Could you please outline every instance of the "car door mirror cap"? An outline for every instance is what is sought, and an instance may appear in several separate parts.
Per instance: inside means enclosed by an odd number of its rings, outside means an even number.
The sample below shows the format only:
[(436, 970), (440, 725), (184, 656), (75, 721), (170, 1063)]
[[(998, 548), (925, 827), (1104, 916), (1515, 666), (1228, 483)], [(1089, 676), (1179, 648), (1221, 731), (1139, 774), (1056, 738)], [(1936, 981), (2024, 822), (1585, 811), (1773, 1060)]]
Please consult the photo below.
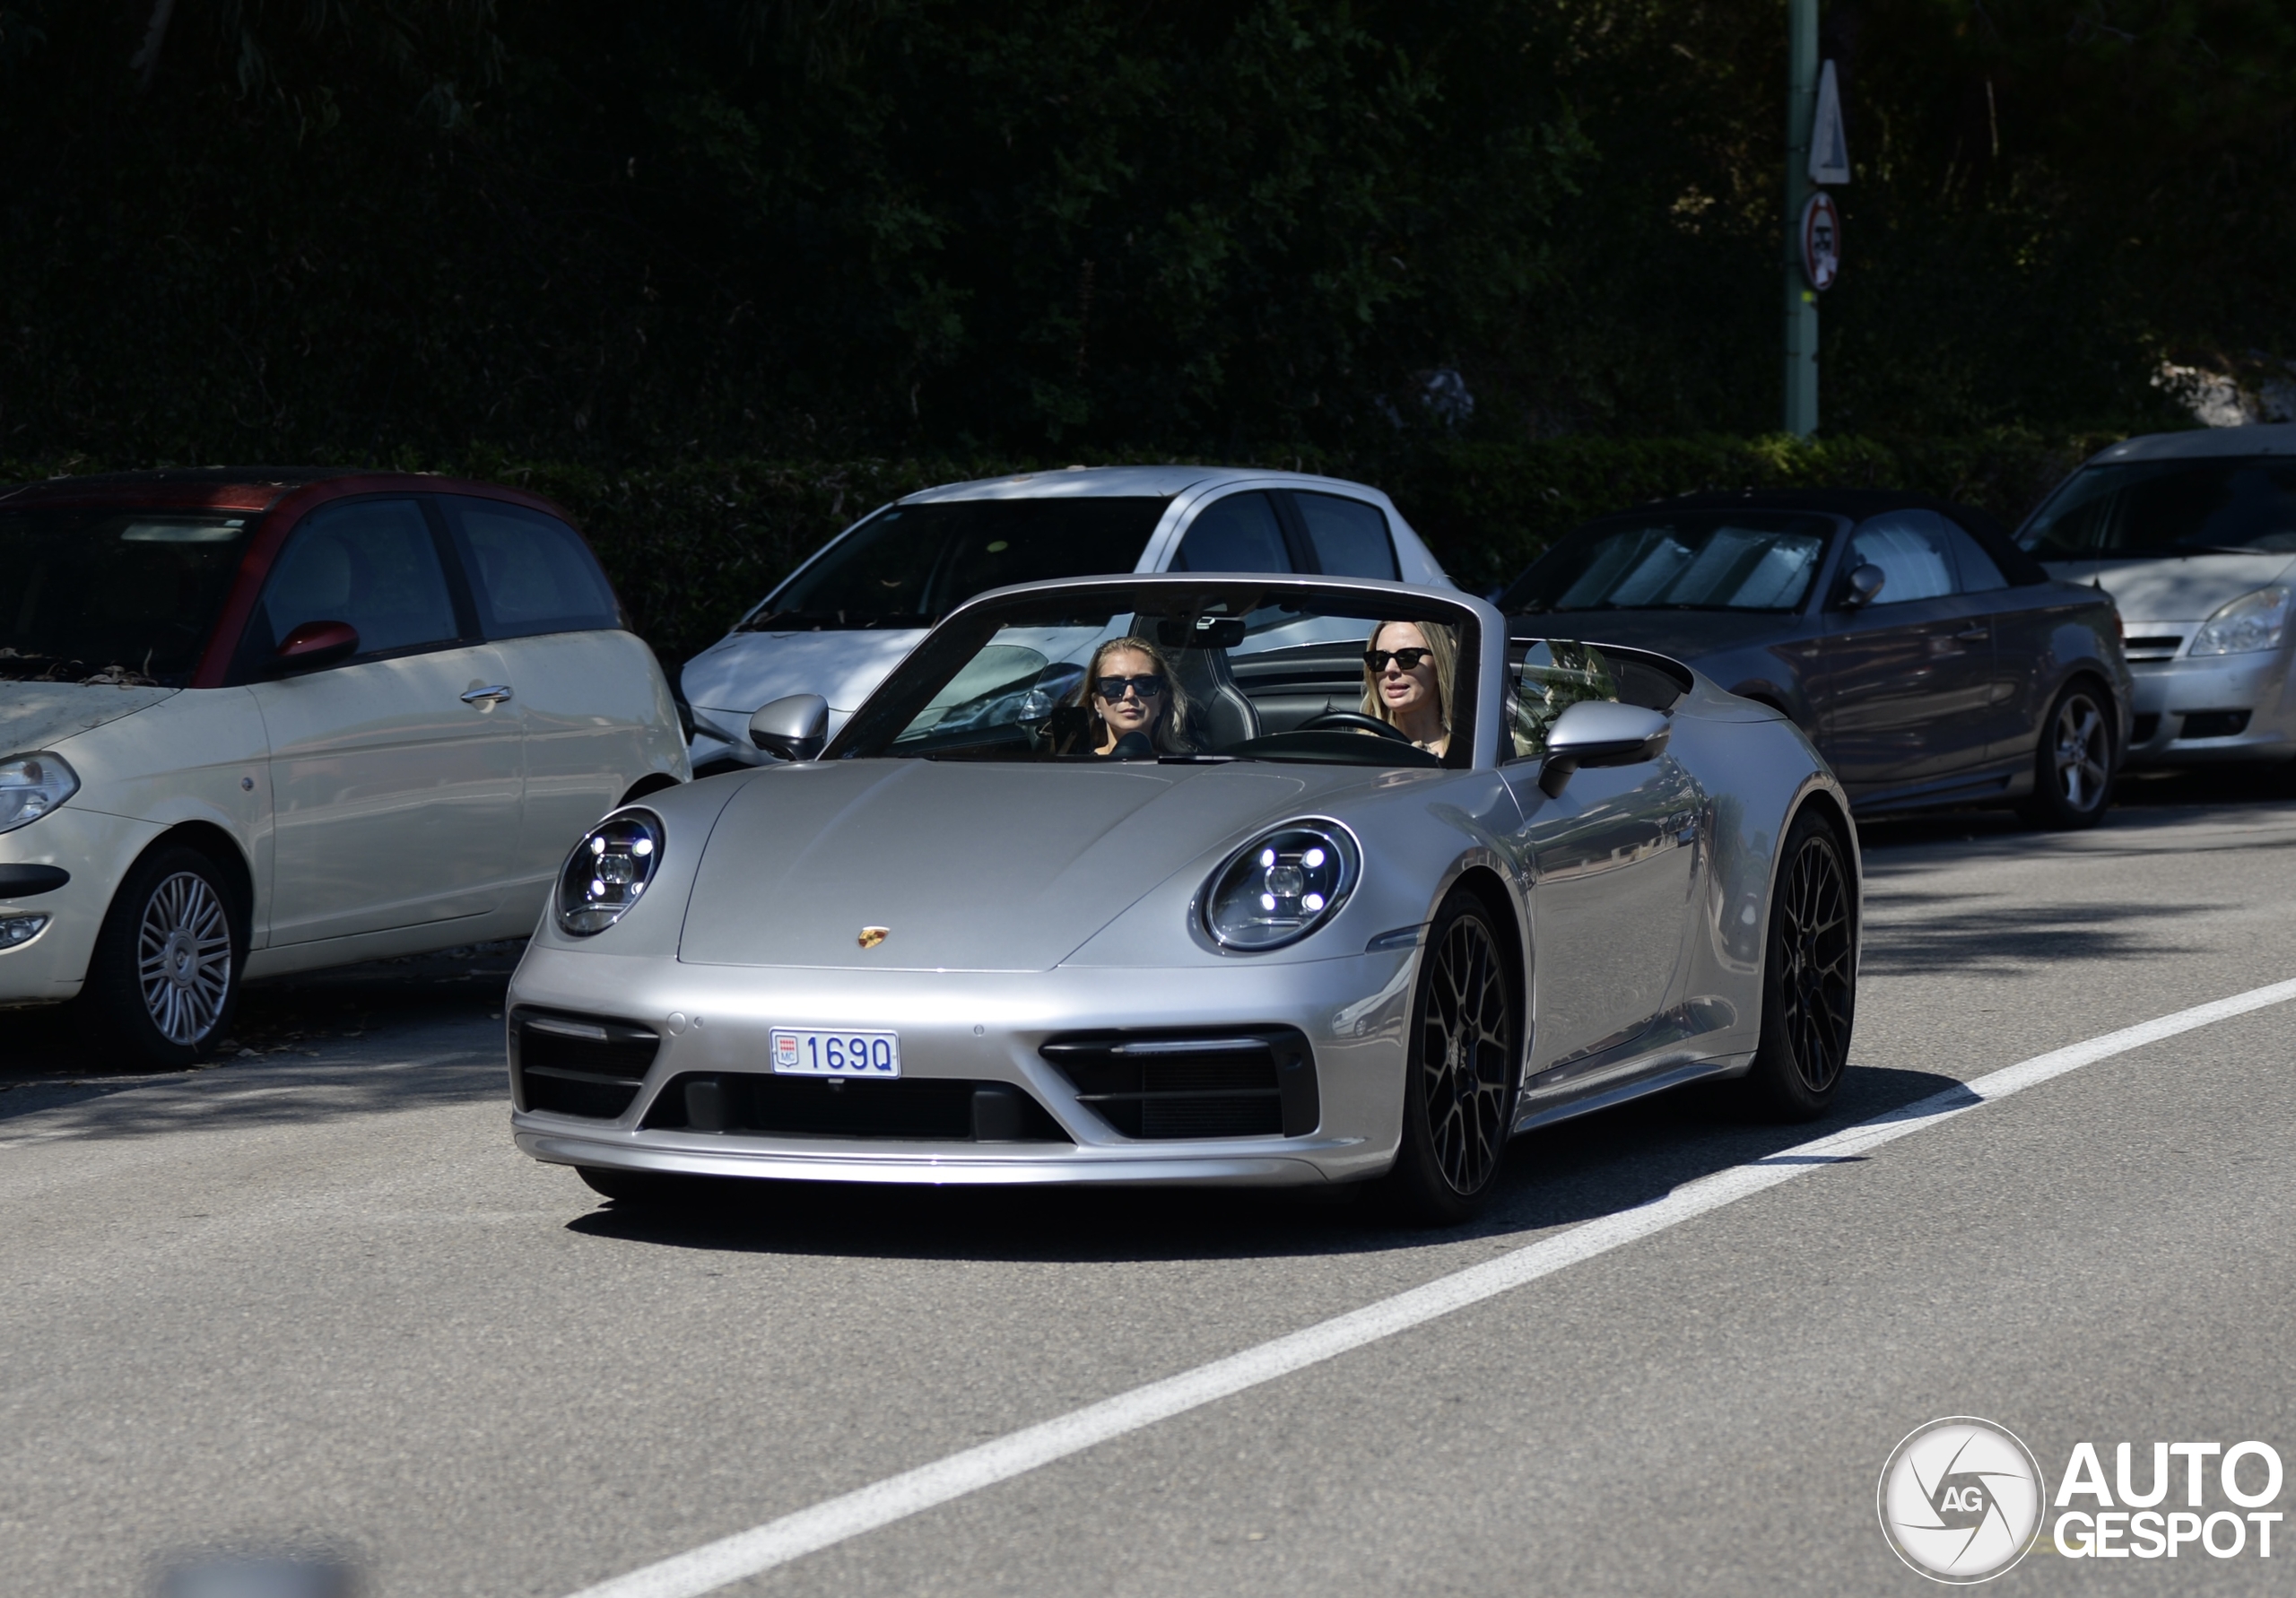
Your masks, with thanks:
[(329, 667), (358, 654), (361, 641), (355, 628), (339, 620), (307, 621), (292, 629), (281, 642), (274, 656), (274, 666), (283, 673), (300, 673)]
[(1886, 584), (1886, 574), (1881, 567), (1869, 562), (1860, 565), (1850, 571), (1845, 579), (1844, 589), (1839, 604), (1841, 608), (1852, 610), (1861, 609), (1874, 603)]
[(1670, 739), (1671, 723), (1665, 714), (1647, 708), (1610, 701), (1587, 700), (1567, 707), (1550, 729), (1538, 786), (1549, 797), (1557, 797), (1578, 769), (1631, 765), (1658, 759)]
[(752, 716), (748, 727), (751, 742), (759, 749), (787, 761), (809, 761), (817, 757), (827, 742), (828, 704), (822, 696), (809, 693), (787, 696), (766, 704)]

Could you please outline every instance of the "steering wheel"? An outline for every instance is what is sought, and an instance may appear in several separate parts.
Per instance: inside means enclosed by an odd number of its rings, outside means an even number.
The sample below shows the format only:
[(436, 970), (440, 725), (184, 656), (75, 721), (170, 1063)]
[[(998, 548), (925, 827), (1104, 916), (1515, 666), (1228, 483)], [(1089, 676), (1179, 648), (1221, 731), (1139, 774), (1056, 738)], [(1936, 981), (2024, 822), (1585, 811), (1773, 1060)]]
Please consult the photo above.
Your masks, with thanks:
[(1295, 730), (1341, 729), (1370, 733), (1396, 741), (1408, 743), (1412, 742), (1401, 729), (1375, 716), (1354, 711), (1330, 709), (1316, 715), (1300, 723)]

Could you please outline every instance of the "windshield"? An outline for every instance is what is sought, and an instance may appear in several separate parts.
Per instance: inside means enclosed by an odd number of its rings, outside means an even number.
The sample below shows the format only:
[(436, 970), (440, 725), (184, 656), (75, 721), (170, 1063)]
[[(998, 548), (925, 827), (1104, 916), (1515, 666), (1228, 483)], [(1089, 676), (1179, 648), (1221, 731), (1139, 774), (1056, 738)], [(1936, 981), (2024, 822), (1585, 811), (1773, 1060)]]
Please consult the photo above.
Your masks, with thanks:
[(2017, 537), (2021, 546), (2044, 560), (2092, 556), (2152, 557), (2215, 552), (2296, 554), (2296, 457), (2269, 456), (2124, 463), (2089, 466), (2073, 476), (2030, 518)]
[(174, 686), (187, 685), (238, 568), (249, 517), (217, 514), (53, 508), (0, 512), (0, 680)]
[(1473, 612), (1439, 603), (1289, 586), (1162, 580), (1137, 585), (1111, 584), (985, 607), (935, 634), (871, 697), (829, 756), (1042, 762), (1260, 760), (1425, 768), (1465, 764), (1474, 699)]
[(1788, 515), (1652, 513), (1596, 524), (1570, 534), (1532, 564), (1499, 602), (1506, 613), (1663, 609), (1741, 611), (1793, 611), (1802, 606), (1819, 567), (1833, 525), (1824, 518)]
[(892, 506), (853, 529), (741, 624), (742, 631), (927, 627), (981, 591), (1006, 586), (1083, 576), (1122, 574), (1135, 569), (1168, 503), (1168, 497), (1074, 497), (948, 500)]

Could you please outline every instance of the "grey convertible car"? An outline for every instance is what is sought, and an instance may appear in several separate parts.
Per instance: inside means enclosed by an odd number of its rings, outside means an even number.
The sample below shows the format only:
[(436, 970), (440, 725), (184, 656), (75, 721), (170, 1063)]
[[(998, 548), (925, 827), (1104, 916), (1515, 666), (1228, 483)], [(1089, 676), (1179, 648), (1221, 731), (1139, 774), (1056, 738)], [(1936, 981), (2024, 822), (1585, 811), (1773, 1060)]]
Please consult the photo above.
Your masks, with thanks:
[(1837, 1092), (1852, 1026), (1860, 909), (1858, 862), (1845, 794), (1793, 722), (1655, 653), (1510, 637), (1496, 609), (1463, 595), (1378, 581), (1214, 574), (1083, 580), (997, 590), (954, 610), (823, 747), (826, 703), (804, 695), (761, 708), (748, 731), (782, 762), (693, 784), (614, 812), (577, 847), (510, 987), (507, 1017), (517, 1144), (620, 1200), (661, 1199), (706, 1176), (900, 1183), (1384, 1184), (1399, 1209), (1431, 1221), (1464, 1219), (1489, 1196), (1510, 1134), (1699, 1078), (1735, 1078), (1783, 1116), (1818, 1115)]
[(1686, 661), (1735, 693), (1777, 706), (1806, 729), (1864, 814), (1948, 804), (2010, 803), (2041, 826), (2085, 827), (2102, 818), (2128, 737), (2134, 690), (2112, 599), (2092, 587), (2054, 578), (1981, 510), (1911, 494), (1874, 491), (1754, 491), (1681, 497), (1600, 519), (1565, 536), (1526, 569), (1499, 602), (1519, 632), (1566, 631), (1581, 638), (1660, 650)]

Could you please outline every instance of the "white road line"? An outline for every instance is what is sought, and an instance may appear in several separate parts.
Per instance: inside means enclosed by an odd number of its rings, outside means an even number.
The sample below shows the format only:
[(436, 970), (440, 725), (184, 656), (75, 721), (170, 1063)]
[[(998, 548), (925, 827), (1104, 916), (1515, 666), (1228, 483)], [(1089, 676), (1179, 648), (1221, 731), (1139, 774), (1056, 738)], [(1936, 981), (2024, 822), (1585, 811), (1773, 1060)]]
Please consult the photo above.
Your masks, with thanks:
[(693, 1598), (1124, 1435), (1433, 1320), (1792, 1179), (1814, 1168), (1856, 1159), (1871, 1150), (2076, 1069), (2179, 1034), (2296, 998), (2295, 979), (2187, 1009), (2022, 1062), (1829, 1135), (1692, 1183), (1657, 1201), (1591, 1221), (1357, 1310), (1016, 1432), (585, 1589), (573, 1598)]

